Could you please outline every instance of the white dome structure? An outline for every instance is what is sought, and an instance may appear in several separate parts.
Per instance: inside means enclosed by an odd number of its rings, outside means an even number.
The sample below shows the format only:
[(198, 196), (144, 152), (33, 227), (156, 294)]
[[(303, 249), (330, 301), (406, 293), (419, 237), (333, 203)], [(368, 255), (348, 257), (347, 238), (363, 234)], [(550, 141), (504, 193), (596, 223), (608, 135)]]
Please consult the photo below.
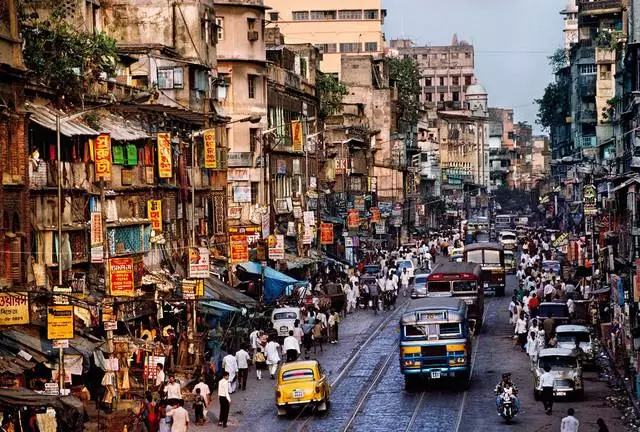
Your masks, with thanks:
[(466, 92), (466, 102), (467, 108), (474, 116), (483, 117), (488, 117), (488, 95), (486, 89), (475, 80), (472, 84), (467, 87)]

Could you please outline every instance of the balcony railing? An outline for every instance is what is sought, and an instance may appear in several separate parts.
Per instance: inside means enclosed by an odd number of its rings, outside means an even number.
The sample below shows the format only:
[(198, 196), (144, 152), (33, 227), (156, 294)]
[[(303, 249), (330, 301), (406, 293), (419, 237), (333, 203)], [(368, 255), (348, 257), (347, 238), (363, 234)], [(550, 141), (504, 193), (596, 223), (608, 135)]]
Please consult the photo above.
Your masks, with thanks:
[(621, 10), (623, 5), (621, 0), (579, 0), (578, 5), (579, 12), (582, 13), (586, 12), (591, 13), (605, 13), (610, 11)]
[(596, 146), (597, 140), (596, 136), (583, 136), (579, 138), (580, 146), (583, 148), (587, 148), (594, 147)]
[(596, 121), (596, 111), (594, 110), (585, 110), (581, 111), (577, 111), (576, 116), (576, 118), (577, 122), (584, 123), (591, 123)]
[(596, 62), (599, 63), (614, 63), (616, 59), (616, 54), (614, 50), (603, 49), (601, 48), (597, 48), (595, 52), (596, 58)]

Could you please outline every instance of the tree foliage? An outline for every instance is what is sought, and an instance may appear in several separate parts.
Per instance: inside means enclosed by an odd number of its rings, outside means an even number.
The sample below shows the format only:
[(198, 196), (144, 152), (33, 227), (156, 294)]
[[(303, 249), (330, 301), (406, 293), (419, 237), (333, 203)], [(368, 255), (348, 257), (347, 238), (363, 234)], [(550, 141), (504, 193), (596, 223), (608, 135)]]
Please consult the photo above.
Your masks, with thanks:
[(558, 48), (552, 55), (548, 57), (549, 61), (549, 65), (550, 65), (554, 74), (558, 73), (562, 68), (569, 66), (569, 50), (562, 48)]
[(389, 62), (389, 69), (390, 85), (396, 87), (398, 92), (398, 99), (397, 103), (398, 111), (398, 119), (402, 122), (409, 125), (417, 124), (420, 117), (420, 103), (419, 98), (421, 90), (420, 84), (421, 74), (417, 62), (411, 57), (405, 58), (392, 58)]
[(540, 125), (546, 130), (554, 126), (564, 124), (568, 113), (570, 100), (569, 87), (562, 81), (551, 83), (547, 86), (541, 99), (534, 100), (539, 106), (536, 123)]
[(50, 18), (41, 19), (35, 14), (21, 16), (21, 30), (23, 41), (23, 55), (25, 64), (42, 83), (48, 86), (59, 96), (80, 97), (89, 84), (95, 81), (103, 74), (109, 76), (115, 74), (117, 54), (116, 42), (104, 33), (88, 33), (79, 31), (71, 25), (65, 22), (60, 15), (54, 13)]
[(319, 74), (317, 81), (317, 87), (320, 99), (320, 115), (324, 117), (339, 114), (342, 110), (342, 99), (348, 92), (344, 84), (338, 81), (333, 75), (327, 74)]

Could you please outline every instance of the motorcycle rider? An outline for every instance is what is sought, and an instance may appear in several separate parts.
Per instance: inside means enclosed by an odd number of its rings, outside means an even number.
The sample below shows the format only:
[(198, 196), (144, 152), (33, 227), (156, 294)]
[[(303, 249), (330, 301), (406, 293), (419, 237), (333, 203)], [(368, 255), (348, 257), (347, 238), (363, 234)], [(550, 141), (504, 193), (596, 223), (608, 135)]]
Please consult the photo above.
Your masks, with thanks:
[(518, 391), (516, 387), (513, 383), (511, 379), (511, 373), (503, 373), (501, 381), (497, 384), (495, 389), (496, 399), (496, 406), (499, 414), (502, 402), (502, 394), (505, 392), (509, 393), (513, 401), (516, 408), (516, 412), (519, 412), (520, 402), (516, 395)]

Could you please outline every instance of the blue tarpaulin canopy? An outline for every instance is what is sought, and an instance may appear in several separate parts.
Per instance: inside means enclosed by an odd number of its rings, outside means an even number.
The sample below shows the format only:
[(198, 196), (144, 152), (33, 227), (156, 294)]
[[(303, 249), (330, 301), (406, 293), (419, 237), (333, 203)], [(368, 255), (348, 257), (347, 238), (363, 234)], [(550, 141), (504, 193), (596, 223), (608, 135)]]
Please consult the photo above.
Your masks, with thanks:
[[(265, 303), (271, 303), (281, 296), (285, 289), (289, 286), (303, 283), (268, 266), (264, 266), (264, 289), (263, 296)], [(244, 263), (238, 264), (238, 267), (244, 271), (253, 275), (261, 276), (263, 267), (260, 263), (250, 262), (246, 262)]]

